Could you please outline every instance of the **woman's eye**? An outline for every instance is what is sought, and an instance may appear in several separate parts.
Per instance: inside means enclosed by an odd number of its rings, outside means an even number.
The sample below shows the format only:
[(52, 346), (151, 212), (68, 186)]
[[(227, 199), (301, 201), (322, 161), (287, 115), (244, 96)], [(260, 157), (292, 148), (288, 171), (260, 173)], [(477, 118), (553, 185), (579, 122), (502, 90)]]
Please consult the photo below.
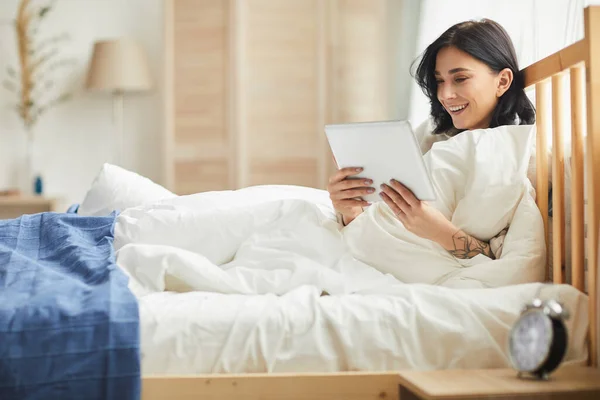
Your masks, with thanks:
[(438, 85), (443, 83), (443, 80), (436, 80), (436, 82)]
[(456, 78), (455, 81), (460, 83), (461, 82), (465, 81), (467, 78), (463, 77), (459, 77), (461, 78)]

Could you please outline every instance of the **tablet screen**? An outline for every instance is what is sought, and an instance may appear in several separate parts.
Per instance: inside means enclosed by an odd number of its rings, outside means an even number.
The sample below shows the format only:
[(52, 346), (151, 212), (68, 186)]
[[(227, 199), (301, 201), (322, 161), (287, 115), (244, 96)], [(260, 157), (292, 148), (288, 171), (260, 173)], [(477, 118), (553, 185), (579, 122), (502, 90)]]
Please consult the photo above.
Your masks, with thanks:
[(343, 124), (333, 124), (325, 126), (325, 132), (338, 168), (353, 167), (362, 167), (363, 171), (354, 177), (372, 179), (376, 192), (363, 198), (370, 202), (382, 201), (380, 194), (380, 186), (383, 182), (389, 185), (391, 179), (395, 179), (411, 190), (419, 200), (433, 201), (437, 198), (419, 146), (413, 132), (411, 125), (408, 121), (383, 121), (381, 122), (366, 122)]

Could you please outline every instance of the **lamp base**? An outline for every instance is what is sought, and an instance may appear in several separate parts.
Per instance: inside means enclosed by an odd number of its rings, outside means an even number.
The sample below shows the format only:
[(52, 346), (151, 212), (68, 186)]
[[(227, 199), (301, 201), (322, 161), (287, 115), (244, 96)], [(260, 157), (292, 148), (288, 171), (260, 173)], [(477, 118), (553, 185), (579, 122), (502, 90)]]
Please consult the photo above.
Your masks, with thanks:
[(124, 94), (122, 90), (118, 90), (113, 92), (113, 123), (115, 128), (114, 141), (115, 155), (115, 159), (113, 159), (113, 164), (123, 167), (123, 144), (124, 140), (123, 127), (124, 103)]

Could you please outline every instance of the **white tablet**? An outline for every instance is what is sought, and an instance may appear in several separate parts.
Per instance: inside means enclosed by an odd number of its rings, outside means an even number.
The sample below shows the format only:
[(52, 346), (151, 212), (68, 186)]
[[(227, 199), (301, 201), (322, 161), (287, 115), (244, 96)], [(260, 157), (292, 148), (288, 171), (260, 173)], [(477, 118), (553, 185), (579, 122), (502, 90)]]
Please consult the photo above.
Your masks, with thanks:
[(375, 193), (363, 197), (364, 200), (371, 202), (381, 201), (380, 192), (380, 186), (383, 182), (389, 185), (390, 180), (394, 179), (403, 184), (413, 192), (419, 200), (433, 201), (437, 198), (418, 143), (414, 135), (411, 125), (408, 121), (383, 121), (381, 122), (366, 122), (343, 124), (333, 124), (325, 126), (325, 132), (338, 168), (353, 167), (362, 167), (364, 171), (353, 177), (364, 178), (369, 178), (373, 180), (372, 186), (376, 189)]

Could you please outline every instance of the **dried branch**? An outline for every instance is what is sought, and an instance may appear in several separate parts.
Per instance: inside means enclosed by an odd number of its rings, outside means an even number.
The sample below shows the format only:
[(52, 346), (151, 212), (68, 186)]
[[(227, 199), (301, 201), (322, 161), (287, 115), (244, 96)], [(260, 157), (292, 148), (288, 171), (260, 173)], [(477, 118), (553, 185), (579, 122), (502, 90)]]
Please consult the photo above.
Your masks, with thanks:
[(38, 58), (34, 61), (32, 63), (30, 67), (31, 73), (33, 73), (43, 65), (54, 58), (54, 57), (58, 56), (59, 53), (57, 49), (53, 49)]
[(51, 9), (51, 6), (44, 6), (46, 7), (41, 7), (38, 14), (38, 16), (41, 20)]
[(51, 0), (49, 3), (44, 6), (40, 6), (36, 9), (30, 11), (29, 32), (30, 36), (34, 36), (37, 35), (38, 31), (43, 19), (45, 18), (54, 7), (55, 0)]
[(40, 41), (35, 48), (33, 52), (33, 54), (39, 54), (49, 46), (58, 44), (62, 42), (66, 41), (70, 39), (69, 35), (65, 33), (62, 34), (53, 36), (46, 39)]
[(70, 38), (65, 34), (53, 36), (38, 42), (34, 38), (38, 31), (41, 21), (46, 18), (54, 6), (56, 0), (51, 0), (42, 6), (32, 7), (32, 0), (20, 0), (14, 25), (17, 39), (17, 45), (20, 75), (14, 68), (8, 67), (7, 72), (10, 79), (3, 82), (4, 87), (14, 93), (18, 93), (19, 99), (18, 104), (14, 108), (27, 128), (33, 127), (41, 115), (51, 108), (69, 99), (71, 94), (63, 94), (50, 101), (42, 106), (37, 106), (43, 94), (54, 86), (54, 80), (46, 76), (50, 73), (65, 66), (74, 64), (74, 60), (68, 59), (56, 59), (59, 54), (58, 49), (54, 46)]
[(71, 96), (69, 93), (65, 93), (60, 96), (50, 101), (44, 105), (37, 108), (33, 113), (32, 120), (34, 124), (43, 114), (47, 111), (57, 105), (66, 101), (70, 100)]
[(48, 60), (44, 62), (34, 69), (33, 74), (33, 79), (36, 80), (43, 79), (48, 75), (54, 72), (59, 69), (66, 67), (72, 66), (76, 64), (76, 60), (71, 58), (64, 58), (66, 59), (52, 60)]
[(17, 73), (13, 67), (8, 66), (7, 69), (7, 73), (10, 78), (15, 78), (17, 77)]
[(3, 86), (8, 90), (14, 93), (16, 93), (17, 89), (16, 88), (16, 83), (11, 81), (5, 80), (3, 82)]
[(31, 81), (30, 58), (30, 40), (28, 40), (28, 34), (29, 26), (32, 16), (31, 12), (27, 12), (30, 4), (30, 0), (22, 0), (18, 9), (15, 27), (17, 35), (17, 42), (18, 52), (21, 69), (21, 85), (22, 89), (20, 107), (20, 114), (26, 127), (31, 126), (31, 117), (29, 109), (26, 105), (30, 103), (31, 89), (32, 85)]

